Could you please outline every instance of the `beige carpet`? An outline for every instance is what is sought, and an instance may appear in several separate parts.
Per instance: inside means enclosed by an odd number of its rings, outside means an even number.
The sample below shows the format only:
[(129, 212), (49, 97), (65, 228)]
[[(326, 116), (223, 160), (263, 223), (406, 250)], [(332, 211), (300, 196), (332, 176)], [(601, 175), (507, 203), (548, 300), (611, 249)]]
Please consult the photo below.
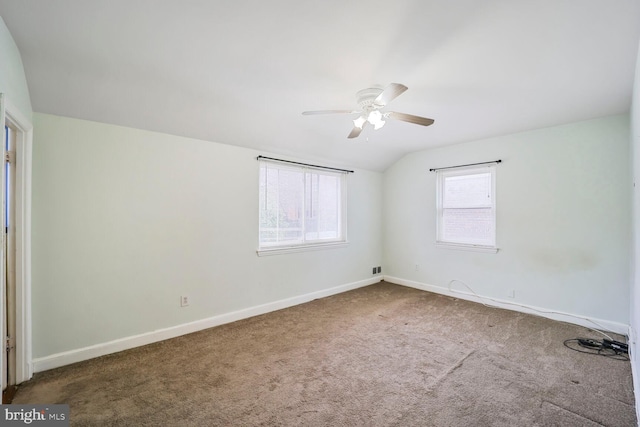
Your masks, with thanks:
[(72, 425), (123, 426), (537, 426), (636, 426), (630, 363), (576, 352), (563, 347), (563, 340), (580, 336), (602, 338), (585, 328), (383, 283), (155, 344), (37, 374), (19, 388), (14, 403), (69, 403)]

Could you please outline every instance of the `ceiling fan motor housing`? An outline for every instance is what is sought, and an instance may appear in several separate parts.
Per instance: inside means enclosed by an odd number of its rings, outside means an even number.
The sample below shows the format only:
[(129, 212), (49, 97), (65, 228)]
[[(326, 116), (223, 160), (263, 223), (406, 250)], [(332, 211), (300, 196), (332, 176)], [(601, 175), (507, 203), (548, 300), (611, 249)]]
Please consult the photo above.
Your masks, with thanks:
[(383, 92), (383, 88), (373, 87), (375, 88), (369, 88), (363, 89), (357, 92), (356, 96), (358, 105), (362, 111), (369, 111), (380, 107), (373, 105), (375, 99)]

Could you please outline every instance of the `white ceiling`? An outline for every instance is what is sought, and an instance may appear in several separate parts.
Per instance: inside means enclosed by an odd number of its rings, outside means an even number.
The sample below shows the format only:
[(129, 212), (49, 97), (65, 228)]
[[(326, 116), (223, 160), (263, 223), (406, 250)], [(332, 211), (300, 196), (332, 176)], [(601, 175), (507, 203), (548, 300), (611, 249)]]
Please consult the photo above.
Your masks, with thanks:
[[(493, 136), (626, 112), (630, 106), (635, 61), (640, 37), (640, 0), (506, 0), (502, 1), (448, 0), (359, 0), (239, 0), (235, 1), (189, 0), (0, 0), (0, 13), (21, 51), (34, 111), (110, 123), (263, 150), (332, 165), (383, 170), (408, 152)], [(349, 115), (302, 116), (304, 110), (356, 108), (355, 92), (363, 88), (393, 82), (403, 83), (410, 89), (392, 102), (388, 109), (436, 119), (430, 128), (391, 120), (382, 130), (366, 129), (357, 140), (346, 139), (353, 126)]]

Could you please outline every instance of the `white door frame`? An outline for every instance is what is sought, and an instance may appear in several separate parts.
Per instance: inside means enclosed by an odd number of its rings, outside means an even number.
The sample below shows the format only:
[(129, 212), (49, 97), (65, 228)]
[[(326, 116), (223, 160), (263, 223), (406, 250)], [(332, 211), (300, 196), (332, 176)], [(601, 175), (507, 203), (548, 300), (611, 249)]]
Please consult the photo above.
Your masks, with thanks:
[[(0, 94), (0, 119), (14, 129), (16, 143), (15, 184), (16, 266), (16, 334), (15, 338), (16, 354), (16, 383), (18, 384), (31, 378), (33, 374), (32, 355), (31, 304), (31, 193), (32, 147), (33, 127), (31, 121), (16, 108), (4, 94)], [(5, 326), (4, 299), (0, 307), (0, 330), (4, 330)], [(4, 350), (4, 343), (2, 343), (0, 354), (0, 362), (7, 356)], [(4, 265), (0, 269), (3, 288), (5, 279)], [(2, 172), (1, 187), (3, 193), (5, 188), (4, 181), (6, 176)], [(6, 388), (6, 379), (3, 374), (1, 379), (2, 389)], [(2, 209), (1, 219), (4, 224), (5, 209)], [(0, 150), (4, 159), (5, 143)], [(4, 129), (2, 139), (4, 143)]]

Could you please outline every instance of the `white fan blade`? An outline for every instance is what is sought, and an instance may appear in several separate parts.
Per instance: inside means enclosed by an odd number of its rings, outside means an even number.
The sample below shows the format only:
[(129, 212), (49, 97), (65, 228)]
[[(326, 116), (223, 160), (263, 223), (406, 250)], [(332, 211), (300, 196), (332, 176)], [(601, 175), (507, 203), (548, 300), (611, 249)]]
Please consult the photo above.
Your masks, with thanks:
[(305, 111), (301, 113), (304, 115), (312, 115), (331, 114), (350, 114), (361, 113), (361, 111), (345, 110), (320, 110), (316, 111)]
[(391, 101), (408, 89), (407, 87), (401, 84), (395, 83), (391, 83), (386, 87), (380, 95), (375, 99), (373, 103), (375, 106), (380, 108), (385, 106)]
[(355, 138), (359, 136), (362, 131), (364, 127), (362, 128), (355, 126), (354, 127), (351, 132), (348, 136), (349, 139)]
[(424, 126), (428, 126), (434, 123), (433, 119), (412, 115), (404, 113), (392, 112), (387, 112), (383, 116), (393, 119), (403, 121), (420, 125)]

